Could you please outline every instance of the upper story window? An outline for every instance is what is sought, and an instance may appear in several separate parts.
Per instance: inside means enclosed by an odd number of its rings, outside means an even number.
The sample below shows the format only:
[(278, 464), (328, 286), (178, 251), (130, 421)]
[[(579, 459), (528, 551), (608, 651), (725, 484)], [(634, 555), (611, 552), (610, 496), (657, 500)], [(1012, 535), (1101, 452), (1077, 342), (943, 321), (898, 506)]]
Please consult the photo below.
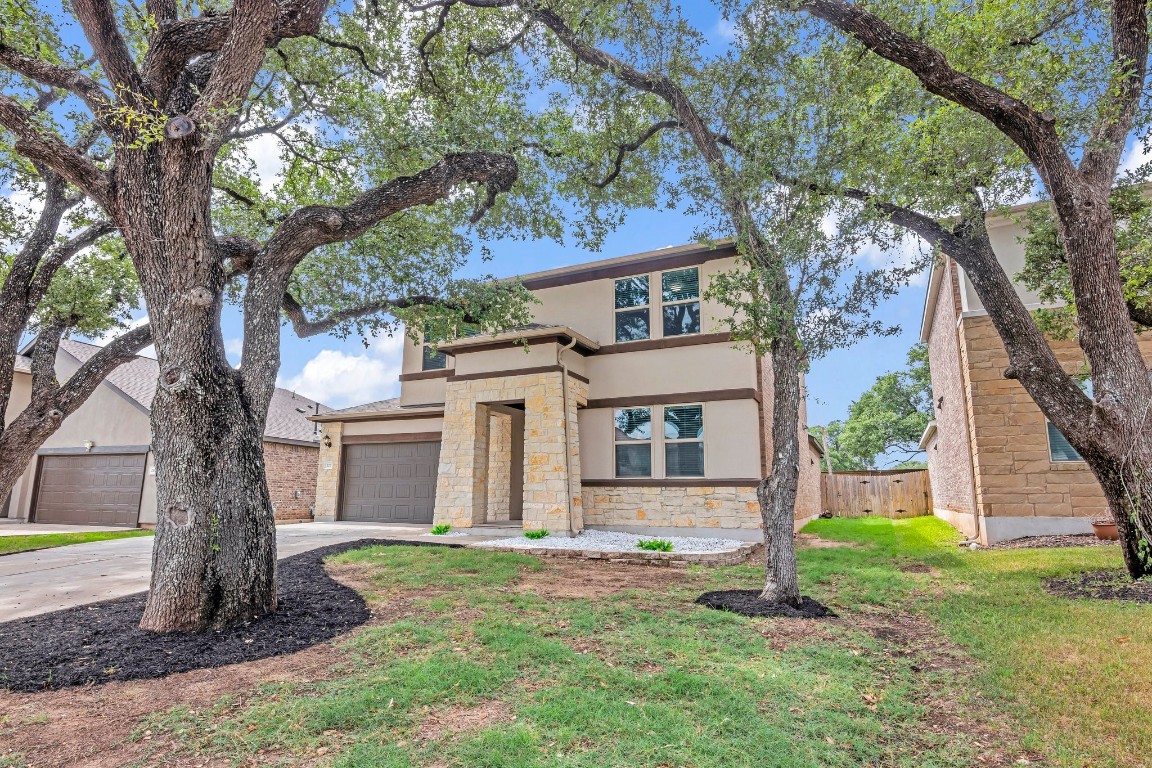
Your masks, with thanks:
[(437, 350), (425, 343), (423, 347), (422, 362), (422, 370), (426, 371), (433, 370), (442, 370), (446, 368), (447, 358), (444, 352)]
[(615, 280), (615, 341), (620, 342), (642, 340), (650, 338), (650, 300), (649, 279), (648, 275), (644, 275)]
[(670, 477), (703, 477), (705, 473), (704, 462), (704, 444), (703, 405), (666, 406), (663, 410), (665, 463), (665, 476)]
[[(425, 341), (422, 351), (422, 370), (426, 371), (435, 370), (445, 370), (447, 363), (447, 355), (438, 349), (434, 351), (429, 342), (430, 334), (427, 328), (424, 335)], [(457, 337), (465, 338), (478, 335), (483, 331), (478, 324), (467, 323), (460, 327)], [(440, 338), (439, 342), (446, 341)]]
[(619, 409), (615, 411), (614, 420), (615, 466), (616, 478), (652, 477), (652, 408), (643, 407)]
[(664, 337), (699, 333), (701, 329), (700, 306), (700, 284), (698, 267), (688, 268), (664, 272), (661, 276), (661, 291), (663, 322), (663, 333)]

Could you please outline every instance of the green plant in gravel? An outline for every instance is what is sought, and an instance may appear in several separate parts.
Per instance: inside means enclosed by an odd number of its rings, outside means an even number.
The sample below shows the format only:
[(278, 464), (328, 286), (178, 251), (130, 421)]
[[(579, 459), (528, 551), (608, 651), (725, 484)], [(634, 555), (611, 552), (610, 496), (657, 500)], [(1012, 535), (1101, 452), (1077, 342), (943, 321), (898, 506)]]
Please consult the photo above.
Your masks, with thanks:
[[(418, 765), (586, 768), (679, 765), (713, 768), (733, 766), (855, 766), (863, 763), (913, 767), (975, 765), (972, 743), (918, 727), (928, 692), (946, 690), (963, 699), (966, 684), (928, 670), (914, 671), (912, 659), (886, 651), (887, 644), (839, 623), (812, 624), (809, 636), (771, 643), (773, 624), (697, 607), (690, 600), (712, 585), (759, 580), (756, 568), (691, 570), (679, 581), (615, 594), (566, 599), (510, 589), (523, 573), (544, 568), (535, 558), (513, 554), (449, 548), (375, 547), (334, 557), (363, 566), (375, 587), (389, 591), (399, 586), (436, 592), (416, 602), (406, 619), (365, 628), (343, 643), (336, 672), (325, 681), (267, 685), (241, 707), (213, 711), (170, 710), (142, 726), (174, 739), (183, 752), (244, 762), (260, 755), (293, 764), (324, 751), (326, 763), (339, 768)], [(506, 714), (498, 722), (471, 732), (433, 734), (422, 740), (420, 724), (450, 709), (456, 712), (493, 705)]]
[(661, 539), (654, 539), (650, 540), (641, 540), (636, 543), (637, 548), (649, 551), (670, 552), (674, 549), (673, 544), (669, 541)]
[(533, 530), (525, 531), (523, 535), (528, 539), (537, 540), (547, 537), (551, 533), (546, 529)]
[(432, 527), (430, 532), (434, 535), (443, 535), (451, 532), (452, 526), (448, 524), (437, 524)]

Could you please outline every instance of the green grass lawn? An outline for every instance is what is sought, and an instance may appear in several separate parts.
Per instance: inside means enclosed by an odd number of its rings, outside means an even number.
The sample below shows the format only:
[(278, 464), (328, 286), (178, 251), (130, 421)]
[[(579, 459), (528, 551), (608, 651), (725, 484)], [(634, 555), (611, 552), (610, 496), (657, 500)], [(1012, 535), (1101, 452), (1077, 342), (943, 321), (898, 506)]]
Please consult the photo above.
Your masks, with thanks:
[(169, 708), (140, 724), (137, 738), (156, 738), (146, 764), (183, 757), (220, 758), (239, 764), (484, 768), (579, 767), (965, 766), (1014, 764), (1020, 757), (1068, 766), (1146, 765), (1152, 746), (1152, 608), (1047, 597), (1039, 584), (1044, 576), (1119, 566), (1115, 549), (959, 551), (955, 532), (933, 517), (907, 520), (818, 521), (807, 531), (854, 546), (803, 549), (800, 556), (804, 590), (842, 613), (837, 621), (753, 620), (697, 607), (691, 600), (705, 589), (757, 587), (761, 573), (752, 566), (693, 570), (680, 576), (641, 567), (601, 571), (632, 588), (568, 596), (562, 589), (575, 567), (515, 554), (454, 549), (372, 548), (337, 556), (336, 568), (352, 569), (381, 619), (339, 643), (329, 674), (307, 682), (275, 683), (219, 701), (215, 708)]
[(101, 531), (70, 533), (58, 533), (6, 536), (0, 536), (0, 555), (57, 547), (75, 544), (152, 535), (152, 531), (137, 529), (131, 529), (120, 531)]

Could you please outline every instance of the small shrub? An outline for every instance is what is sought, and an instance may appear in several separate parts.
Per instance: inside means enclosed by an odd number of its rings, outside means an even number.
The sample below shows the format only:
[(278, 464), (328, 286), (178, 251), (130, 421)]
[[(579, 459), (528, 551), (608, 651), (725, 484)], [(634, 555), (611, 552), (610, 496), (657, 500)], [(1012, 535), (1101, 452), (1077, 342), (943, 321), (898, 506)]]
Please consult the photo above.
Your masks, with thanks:
[(674, 545), (669, 541), (661, 539), (655, 539), (653, 540), (642, 540), (637, 542), (637, 547), (645, 550), (652, 551), (669, 552), (673, 551)]
[(549, 535), (549, 531), (546, 529), (540, 529), (534, 530), (525, 531), (524, 536), (529, 539), (536, 540), (543, 539)]
[(430, 532), (434, 535), (442, 535), (446, 534), (451, 531), (451, 525), (447, 524), (438, 524), (433, 526)]

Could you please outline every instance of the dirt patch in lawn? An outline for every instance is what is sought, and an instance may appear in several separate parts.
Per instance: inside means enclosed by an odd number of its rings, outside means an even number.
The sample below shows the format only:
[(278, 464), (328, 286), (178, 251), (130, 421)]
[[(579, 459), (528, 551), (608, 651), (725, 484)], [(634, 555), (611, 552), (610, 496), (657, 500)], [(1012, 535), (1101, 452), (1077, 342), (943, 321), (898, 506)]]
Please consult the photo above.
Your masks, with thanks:
[(331, 578), (323, 567), (323, 559), (333, 554), (370, 545), (413, 544), (394, 540), (368, 539), (312, 550), (280, 561), (278, 568), (279, 610), (274, 615), (226, 630), (198, 634), (145, 632), (136, 628), (147, 597), (144, 593), (17, 620), (0, 625), (6, 648), (0, 659), (0, 688), (27, 692), (118, 681), (157, 678), (198, 669), (208, 669), (292, 653), (336, 637), (366, 622), (370, 614), (364, 600), (354, 589)]
[[(1046, 761), (1041, 755), (1021, 749), (1019, 741), (1020, 725), (1005, 715), (998, 714), (998, 708), (975, 689), (958, 682), (968, 677), (976, 662), (942, 634), (932, 622), (922, 617), (890, 610), (852, 613), (840, 619), (844, 626), (860, 629), (880, 641), (881, 659), (875, 667), (885, 678), (893, 674), (897, 664), (907, 664), (912, 673), (922, 680), (920, 687), (924, 694), (919, 702), (924, 713), (919, 732), (926, 740), (943, 742), (962, 739), (977, 750), (978, 765), (998, 768), (1021, 765), (1045, 765)], [(941, 679), (951, 680), (952, 685), (939, 685)]]
[(1078, 535), (1058, 535), (1027, 537), (1001, 542), (989, 547), (993, 549), (1057, 548), (1083, 546), (1118, 546), (1118, 542), (1098, 539), (1094, 534), (1082, 534)]
[(516, 590), (520, 592), (528, 592), (549, 598), (599, 598), (616, 594), (632, 589), (644, 589), (659, 590), (664, 587), (681, 584), (690, 577), (682, 571), (584, 560), (574, 561), (557, 560), (550, 562), (542, 570), (525, 573), (517, 583)]
[(795, 535), (795, 543), (798, 548), (835, 548), (844, 547), (853, 548), (857, 545), (851, 542), (836, 541), (824, 539), (813, 534), (799, 533)]
[(1044, 584), (1046, 591), (1057, 596), (1075, 599), (1093, 599), (1116, 600), (1152, 604), (1152, 580), (1133, 581), (1126, 572), (1109, 570), (1082, 573), (1071, 577), (1059, 579), (1049, 579)]
[(511, 722), (514, 718), (511, 707), (505, 702), (497, 700), (489, 700), (470, 707), (450, 707), (431, 714), (420, 723), (414, 738), (419, 741), (439, 740), (447, 736), (476, 731), (501, 723)]
[(835, 617), (837, 614), (822, 604), (807, 596), (802, 596), (800, 606), (769, 602), (760, 598), (761, 590), (725, 590), (705, 593), (697, 598), (695, 602), (710, 608), (727, 611), (750, 617), (782, 617), (796, 619), (807, 619)]

